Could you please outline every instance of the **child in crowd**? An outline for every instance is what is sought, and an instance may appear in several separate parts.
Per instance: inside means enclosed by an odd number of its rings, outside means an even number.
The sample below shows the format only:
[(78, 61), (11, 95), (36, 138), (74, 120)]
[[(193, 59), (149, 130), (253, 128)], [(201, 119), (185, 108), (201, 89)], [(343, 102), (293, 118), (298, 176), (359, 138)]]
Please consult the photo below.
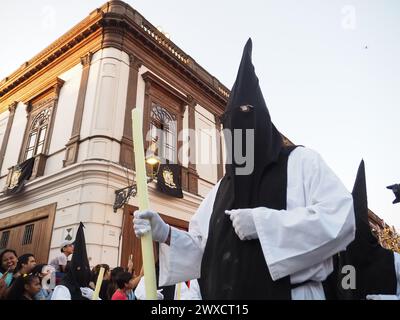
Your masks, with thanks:
[(128, 295), (130, 291), (134, 288), (134, 285), (131, 273), (127, 272), (123, 272), (117, 275), (116, 281), (118, 288), (113, 295), (111, 300), (128, 300)]
[(37, 274), (29, 273), (31, 274), (23, 274), (15, 280), (8, 293), (6, 299), (9, 300), (34, 300), (35, 296), (41, 289), (41, 285), (40, 280)]
[(72, 241), (64, 241), (61, 245), (61, 254), (51, 260), (49, 264), (53, 266), (57, 272), (65, 273), (66, 271), (65, 269), (67, 265), (68, 259), (68, 258), (74, 251), (74, 246)]
[(54, 267), (46, 264), (38, 264), (33, 268), (32, 272), (33, 274), (37, 274), (41, 283), (41, 290), (34, 296), (35, 300), (51, 300), (52, 293), (56, 283), (55, 282), (55, 271)]

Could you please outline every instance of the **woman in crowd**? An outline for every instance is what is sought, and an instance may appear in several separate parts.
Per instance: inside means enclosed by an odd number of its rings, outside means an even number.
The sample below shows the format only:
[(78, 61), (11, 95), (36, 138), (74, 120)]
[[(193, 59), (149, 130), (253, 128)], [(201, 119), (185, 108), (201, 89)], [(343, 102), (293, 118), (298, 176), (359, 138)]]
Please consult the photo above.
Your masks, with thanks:
[(18, 257), (16, 251), (11, 249), (5, 249), (0, 255), (0, 277), (4, 277), (7, 286), (8, 288), (11, 284), (12, 280), (14, 271), (16, 267), (18, 261)]
[(13, 280), (13, 274), (17, 264), (18, 258), (17, 254), (14, 250), (10, 249), (5, 249), (0, 255), (0, 299), (4, 298)]

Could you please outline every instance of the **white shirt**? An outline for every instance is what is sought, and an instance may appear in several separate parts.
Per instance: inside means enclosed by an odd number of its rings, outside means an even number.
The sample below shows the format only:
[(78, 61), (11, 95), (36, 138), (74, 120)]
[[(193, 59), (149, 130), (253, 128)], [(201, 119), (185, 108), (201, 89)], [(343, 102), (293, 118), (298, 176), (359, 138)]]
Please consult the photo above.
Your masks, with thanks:
[[(341, 182), (318, 154), (310, 149), (299, 147), (291, 153), (288, 160), (287, 189), (287, 210), (275, 210), (267, 208), (257, 208), (254, 212), (255, 225), (267, 265), (273, 280), (277, 280), (289, 275), (291, 283), (295, 284), (310, 280), (315, 282), (300, 286), (292, 290), (292, 299), (325, 299), (322, 283), (333, 270), (332, 256), (336, 253), (345, 249), (348, 244), (354, 240), (355, 232), (353, 201), (352, 197)], [(213, 187), (201, 204), (189, 223), (189, 233), (172, 227), (170, 245), (160, 244), (160, 285), (170, 285), (190, 279), (196, 279), (200, 277), (200, 270), (203, 253), (207, 241), (209, 222), (212, 213), (215, 197), (220, 183)]]
[(65, 267), (66, 266), (68, 261), (68, 257), (63, 253), (53, 259), (49, 262), (49, 265), (53, 266), (57, 272), (63, 272), (60, 267), (61, 266)]

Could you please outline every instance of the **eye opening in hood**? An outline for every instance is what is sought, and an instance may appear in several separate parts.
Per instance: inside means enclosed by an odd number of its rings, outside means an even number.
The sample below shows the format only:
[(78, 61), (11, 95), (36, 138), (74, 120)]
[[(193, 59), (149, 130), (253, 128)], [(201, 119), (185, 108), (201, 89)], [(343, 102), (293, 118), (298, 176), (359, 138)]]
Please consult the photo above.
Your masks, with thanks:
[(250, 105), (251, 104), (247, 104), (245, 105), (241, 105), (239, 108), (241, 112), (247, 112), (245, 113), (249, 112), (254, 109), (254, 106)]

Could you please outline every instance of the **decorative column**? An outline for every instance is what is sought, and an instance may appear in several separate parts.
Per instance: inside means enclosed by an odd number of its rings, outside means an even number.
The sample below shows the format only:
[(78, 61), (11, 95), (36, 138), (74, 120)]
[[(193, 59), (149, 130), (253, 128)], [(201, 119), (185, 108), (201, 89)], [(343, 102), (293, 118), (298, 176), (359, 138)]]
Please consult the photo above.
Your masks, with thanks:
[(13, 102), (9, 107), (9, 116), (7, 122), (7, 124), (2, 143), (0, 151), (0, 172), (2, 171), (1, 170), (5, 155), (8, 143), (11, 130), (14, 118), (15, 113), (18, 103), (19, 102)]
[(196, 160), (197, 162), (196, 154), (196, 150), (197, 144), (196, 146), (195, 121), (195, 113), (196, 101), (190, 96), (188, 96), (188, 126), (190, 131), (189, 138), (189, 152), (188, 175), (188, 191), (194, 194), (198, 194), (198, 180), (199, 176), (196, 169)]
[(120, 159), (119, 161), (121, 165), (134, 170), (133, 155), (132, 126), (132, 122), (131, 115), (132, 109), (136, 108), (138, 79), (139, 70), (142, 65), (142, 61), (141, 61), (136, 57), (131, 54), (129, 56), (130, 64), (127, 95), (125, 113), (124, 118), (124, 122), (123, 135), (121, 140)]
[(223, 147), (222, 143), (221, 124), (220, 116), (216, 114), (215, 117), (216, 134), (217, 134), (216, 138), (218, 139), (216, 140), (217, 146), (217, 174), (218, 180), (222, 179), (223, 175), (223, 166), (222, 147)]
[(76, 163), (78, 155), (81, 128), (85, 101), (88, 83), (90, 67), (92, 57), (93, 53), (90, 52), (81, 58), (81, 63), (83, 67), (81, 79), (76, 108), (75, 110), (74, 121), (70, 139), (66, 145), (66, 156), (63, 165), (65, 167), (72, 164)]

